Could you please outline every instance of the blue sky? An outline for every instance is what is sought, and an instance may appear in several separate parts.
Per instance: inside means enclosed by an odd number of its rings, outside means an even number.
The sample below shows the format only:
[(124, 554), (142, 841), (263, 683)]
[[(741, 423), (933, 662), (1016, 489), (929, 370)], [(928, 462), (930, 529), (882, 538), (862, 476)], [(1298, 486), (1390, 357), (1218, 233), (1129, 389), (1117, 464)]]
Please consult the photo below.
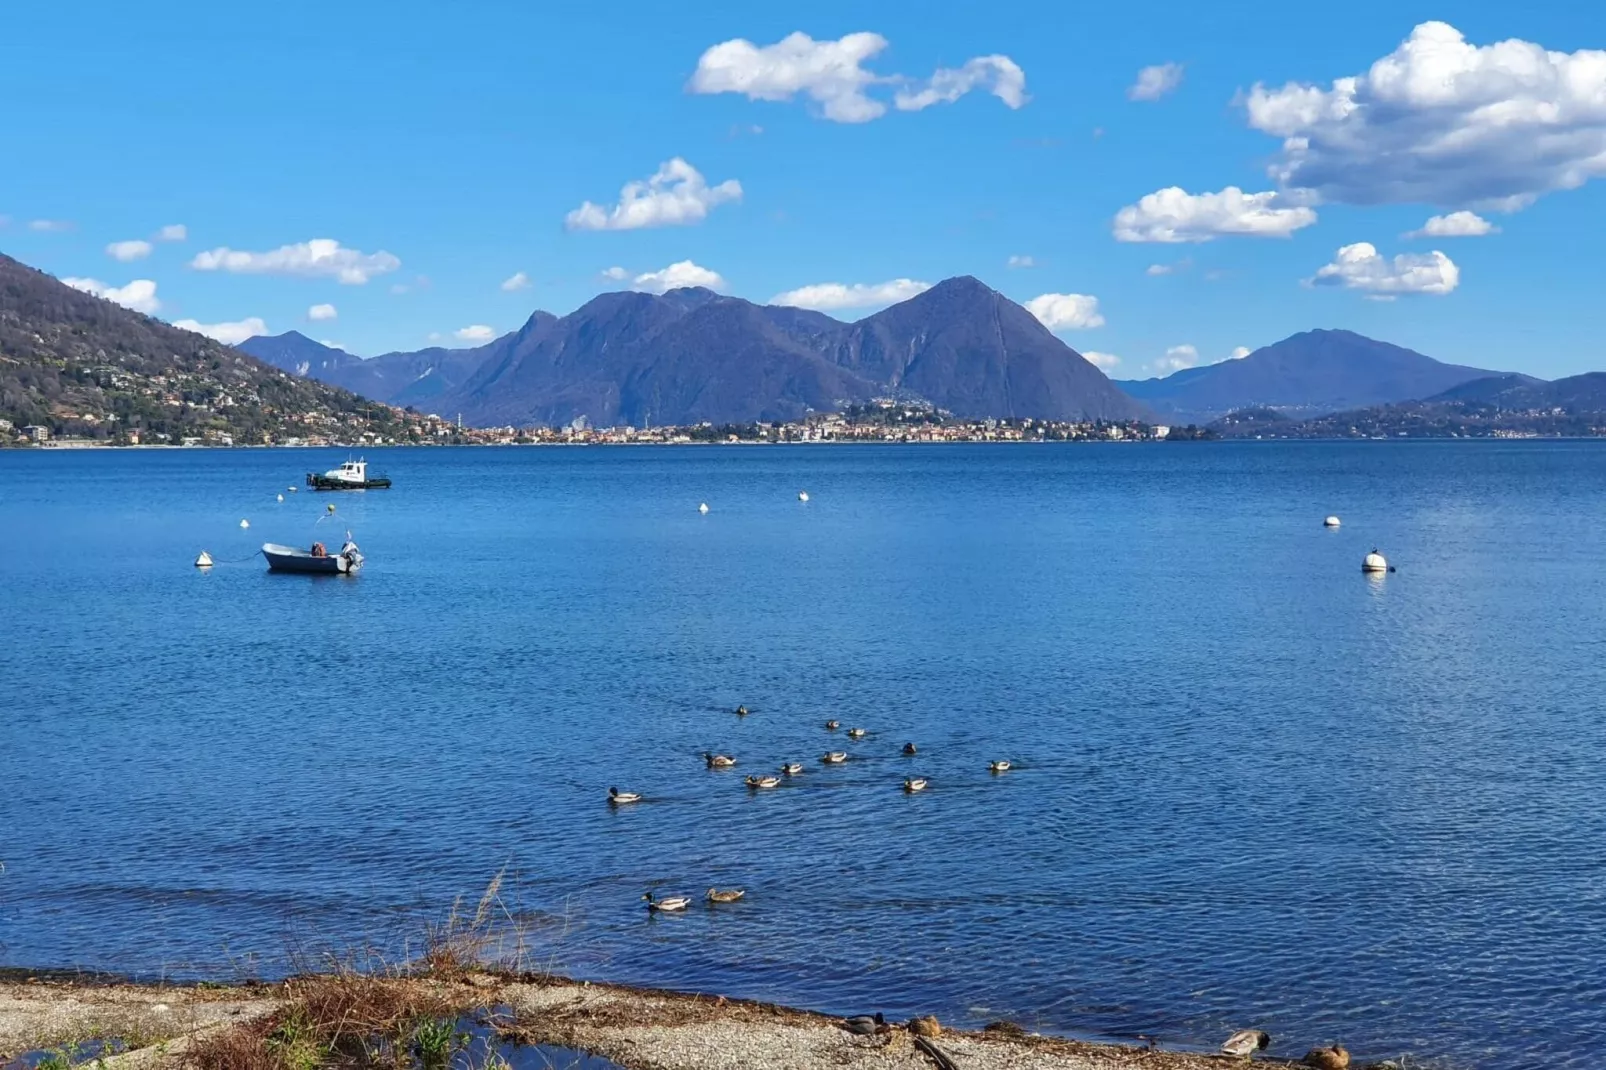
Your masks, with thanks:
[[(564, 314), (602, 290), (716, 276), (724, 292), (764, 302), (780, 295), (855, 320), (885, 299), (953, 275), (970, 273), (1041, 313), (1068, 343), (1129, 378), (1216, 360), (1312, 327), (1346, 327), (1461, 363), (1554, 376), (1606, 368), (1606, 262), (1591, 245), (1606, 223), (1606, 56), (1572, 53), (1606, 47), (1606, 23), (1586, 5), (1359, 3), (1282, 16), (1155, 0), (1142, 8), (1055, 3), (762, 6), (389, 3), (26, 5), (11, 13), (0, 49), (0, 93), (8, 103), (0, 186), (0, 250), (88, 288), (227, 337), (258, 318), (272, 334), (293, 328), (365, 355), (514, 330), (535, 307)], [(665, 177), (616, 217), (623, 187), (660, 173)], [(1446, 234), (1407, 238), (1436, 216)]]

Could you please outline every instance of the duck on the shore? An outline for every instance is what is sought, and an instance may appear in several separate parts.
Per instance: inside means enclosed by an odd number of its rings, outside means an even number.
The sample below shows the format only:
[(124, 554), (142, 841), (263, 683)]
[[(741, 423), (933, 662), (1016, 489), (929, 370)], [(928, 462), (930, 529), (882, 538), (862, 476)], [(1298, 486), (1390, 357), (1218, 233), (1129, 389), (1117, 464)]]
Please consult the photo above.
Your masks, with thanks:
[(988, 762), (988, 768), (991, 773), (1001, 773), (1009, 771), (1012, 767), (1012, 763), (1008, 760), (998, 760)]
[(846, 1018), (836, 1023), (838, 1027), (853, 1035), (868, 1036), (887, 1033), (891, 1028), (880, 1011), (872, 1015), (860, 1015)]
[(641, 801), (642, 797), (639, 793), (629, 792), (622, 792), (616, 787), (609, 787), (609, 800), (610, 804), (618, 805), (634, 803)]
[(833, 719), (825, 722), (824, 726), (827, 731), (836, 731), (840, 726), (840, 721)]
[(650, 912), (673, 912), (685, 910), (691, 901), (689, 897), (681, 896), (668, 897), (660, 900), (655, 898), (653, 893), (650, 889), (641, 898), (647, 903), (647, 907)]
[(906, 1024), (906, 1029), (912, 1034), (929, 1038), (940, 1036), (942, 1031), (938, 1019), (934, 1016), (927, 1016), (911, 1018)]
[(1335, 1043), (1329, 1047), (1313, 1049), (1307, 1053), (1301, 1061), (1303, 1065), (1321, 1070), (1347, 1070), (1350, 1062), (1350, 1054), (1340, 1043)]
[(925, 778), (907, 778), (903, 783), (903, 792), (911, 794), (925, 790), (928, 786), (928, 780)]
[(745, 778), (744, 784), (750, 789), (769, 789), (777, 787), (781, 784), (781, 778), (774, 776), (756, 776), (750, 775)]
[(848, 728), (847, 735), (848, 737), (855, 740), (863, 738), (867, 733), (866, 729), (858, 727)]
[(783, 764), (780, 768), (781, 773), (786, 776), (796, 776), (802, 774), (804, 767), (802, 763), (794, 762)]
[(711, 887), (707, 890), (706, 899), (711, 903), (733, 903), (743, 898), (745, 894), (745, 889), (732, 889), (722, 890)]
[(844, 752), (828, 752), (821, 759), (822, 763), (827, 764), (839, 764), (847, 761), (848, 755)]
[(905, 756), (914, 756), (918, 753), (916, 745), (912, 742), (907, 742), (902, 749), (902, 754)]
[(708, 752), (704, 752), (706, 766), (711, 769), (718, 768), (727, 768), (736, 765), (736, 759), (732, 756)]
[(1224, 1041), (1220, 1048), (1221, 1054), (1251, 1058), (1257, 1052), (1267, 1049), (1271, 1041), (1269, 1034), (1261, 1030), (1243, 1029), (1235, 1032)]

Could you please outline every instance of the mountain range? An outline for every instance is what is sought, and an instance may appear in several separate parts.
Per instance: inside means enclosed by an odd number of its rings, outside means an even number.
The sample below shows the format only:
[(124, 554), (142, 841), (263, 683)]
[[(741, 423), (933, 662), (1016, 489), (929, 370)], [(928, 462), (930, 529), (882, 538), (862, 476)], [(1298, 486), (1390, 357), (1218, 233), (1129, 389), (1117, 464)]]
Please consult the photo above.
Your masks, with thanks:
[(662, 295), (634, 292), (603, 293), (566, 317), (537, 312), (518, 330), (476, 349), (394, 353), (364, 361), (296, 334), (248, 339), (240, 348), (294, 374), (312, 376), (396, 405), (413, 405), (478, 426), (564, 424), (582, 416), (595, 426), (785, 421), (881, 396), (917, 398), (962, 417), (1129, 420), (1145, 418), (1149, 412), (1021, 307), (970, 276), (946, 280), (915, 297), (850, 325), (810, 310), (757, 304), (699, 288), (676, 289)]

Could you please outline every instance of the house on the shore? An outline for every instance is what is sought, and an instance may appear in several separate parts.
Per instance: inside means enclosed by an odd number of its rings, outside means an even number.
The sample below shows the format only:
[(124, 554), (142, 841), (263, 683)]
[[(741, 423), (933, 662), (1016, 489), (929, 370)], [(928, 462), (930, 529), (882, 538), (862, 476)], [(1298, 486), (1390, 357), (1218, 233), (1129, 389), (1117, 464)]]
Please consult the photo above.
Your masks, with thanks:
[(51, 434), (49, 428), (39, 425), (27, 425), (20, 430), (22, 434), (36, 443), (41, 444), (49, 442), (51, 438)]

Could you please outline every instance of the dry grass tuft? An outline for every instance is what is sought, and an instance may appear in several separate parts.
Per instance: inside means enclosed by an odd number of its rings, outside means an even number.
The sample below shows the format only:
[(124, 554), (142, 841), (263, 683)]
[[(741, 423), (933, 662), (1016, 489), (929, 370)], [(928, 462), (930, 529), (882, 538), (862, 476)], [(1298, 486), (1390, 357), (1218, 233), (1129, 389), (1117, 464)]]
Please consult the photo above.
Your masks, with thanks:
[(286, 1070), (286, 1059), (267, 1041), (272, 1025), (271, 1021), (233, 1026), (199, 1036), (189, 1047), (184, 1058), (184, 1065), (194, 1070)]

